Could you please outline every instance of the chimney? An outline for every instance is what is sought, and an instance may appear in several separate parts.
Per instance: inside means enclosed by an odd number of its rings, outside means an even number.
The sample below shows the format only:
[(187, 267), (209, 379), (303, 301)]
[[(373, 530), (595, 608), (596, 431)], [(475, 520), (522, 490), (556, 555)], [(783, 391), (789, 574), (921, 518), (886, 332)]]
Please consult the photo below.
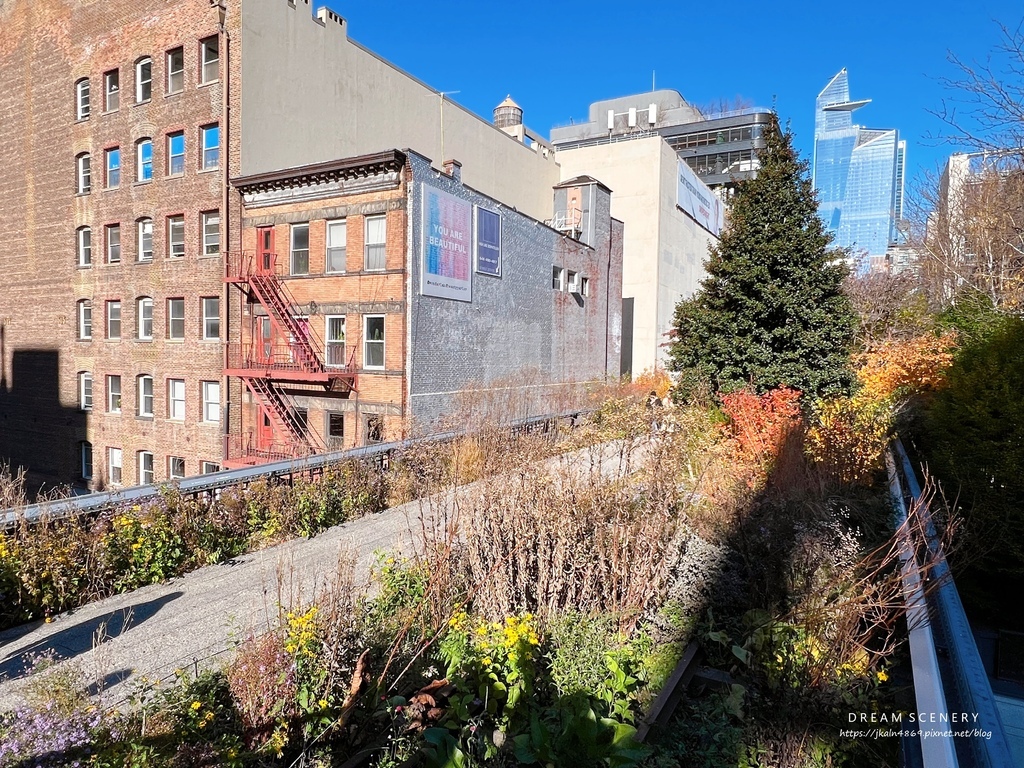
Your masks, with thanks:
[(452, 178), (461, 184), (461, 169), (462, 165), (461, 162), (455, 159), (450, 159), (443, 162), (444, 173)]

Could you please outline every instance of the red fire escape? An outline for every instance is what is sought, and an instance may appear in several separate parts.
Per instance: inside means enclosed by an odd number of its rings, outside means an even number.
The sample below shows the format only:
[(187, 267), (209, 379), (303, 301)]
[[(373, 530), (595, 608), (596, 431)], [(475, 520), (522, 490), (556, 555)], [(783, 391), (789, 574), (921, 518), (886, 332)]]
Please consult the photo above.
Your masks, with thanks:
[[(226, 282), (237, 286), (245, 295), (250, 305), (248, 334), (243, 327), (242, 341), (226, 345), (225, 376), (240, 378), (260, 407), (257, 424), (242, 434), (228, 436), (225, 465), (235, 467), (304, 456), (326, 450), (323, 440), (307, 424), (305, 414), (294, 408), (286, 388), (288, 384), (318, 384), (328, 391), (348, 393), (355, 388), (355, 373), (352, 356), (345, 360), (343, 346), (334, 345), (326, 358), (324, 343), (305, 321), (296, 317), (295, 304), (286, 286), (276, 274), (277, 256), (272, 251), (272, 230), (260, 230), (260, 247), (258, 252), (228, 253)], [(257, 304), (263, 307), (265, 315), (257, 312)]]

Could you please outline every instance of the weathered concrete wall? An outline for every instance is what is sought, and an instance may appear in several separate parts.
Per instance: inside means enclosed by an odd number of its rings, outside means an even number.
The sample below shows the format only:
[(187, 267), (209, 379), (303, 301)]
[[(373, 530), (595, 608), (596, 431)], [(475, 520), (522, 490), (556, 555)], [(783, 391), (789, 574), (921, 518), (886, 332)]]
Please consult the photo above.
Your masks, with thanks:
[(335, 14), (325, 13), (322, 21), (313, 18), (308, 0), (296, 0), (294, 7), (286, 0), (245, 0), (242, 9), (242, 42), (247, 54), (242, 65), (242, 171), (245, 175), (372, 153), (392, 148), (409, 148), (435, 159), (437, 165), (454, 156), (463, 162), (466, 183), (542, 220), (551, 217), (550, 187), (560, 181), (553, 157), (544, 157), (445, 97), (444, 102), (438, 92), (348, 39), (346, 22)]
[[(412, 416), (421, 428), (453, 415), (460, 401), (476, 390), (484, 400), (491, 393), (506, 392), (519, 412), (502, 415), (518, 417), (557, 410), (562, 395), (571, 383), (604, 378), (608, 372), (617, 373), (619, 355), (620, 295), (618, 248), (612, 245), (613, 229), (620, 225), (610, 219), (607, 195), (596, 195), (594, 248), (580, 243), (434, 170), (427, 159), (412, 154), (413, 182), (410, 192), (410, 282), (411, 290), (410, 399)], [(472, 274), (472, 303), (421, 295), (421, 262), (423, 251), (423, 185), (434, 187), (471, 203), (502, 213), (502, 277)], [(558, 265), (589, 278), (590, 296), (583, 297), (552, 289), (552, 267)]]

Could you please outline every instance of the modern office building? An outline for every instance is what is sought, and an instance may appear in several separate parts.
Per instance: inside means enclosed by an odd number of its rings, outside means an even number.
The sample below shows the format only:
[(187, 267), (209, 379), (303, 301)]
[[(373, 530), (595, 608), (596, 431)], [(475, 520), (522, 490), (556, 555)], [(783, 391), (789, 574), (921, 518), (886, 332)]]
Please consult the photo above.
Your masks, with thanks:
[[(553, 218), (562, 176), (548, 148), (512, 139), (504, 132), (349, 39), (345, 20), (326, 8), (313, 12), (307, 0), (139, 0), (125, 4), (96, 3), (93, 0), (9, 0), (0, 4), (0, 458), (30, 469), (33, 483), (74, 482), (97, 489), (176, 478), (219, 468), (244, 446), (242, 414), (261, 408), (294, 410), (300, 419), (302, 406), (242, 375), (225, 349), (239, 349), (260, 313), (294, 315), (292, 324), (278, 316), (271, 344), (296, 342), (287, 336), (315, 323), (312, 303), (344, 319), (322, 330), (332, 344), (342, 326), (358, 345), (354, 378), (327, 377), (361, 418), (346, 425), (346, 445), (367, 440), (378, 432), (361, 415), (393, 416), (384, 427), (389, 437), (409, 422), (410, 404), (421, 391), (404, 363), (405, 395), (400, 387), (369, 387), (380, 376), (378, 346), (382, 333), (385, 360), (394, 350), (390, 331), (400, 329), (421, 285), (409, 275), (419, 230), (393, 231), (418, 193), (408, 188), (380, 211), (380, 200), (363, 200), (354, 208), (347, 195), (362, 187), (343, 173), (316, 168), (355, 164), (373, 176), (379, 167), (353, 159), (409, 148), (407, 156), (443, 175), (443, 160), (461, 160), (461, 182), (492, 212), (498, 205), (514, 239), (528, 226), (505, 211), (523, 214), (537, 230), (561, 238), (542, 223)], [(334, 258), (342, 233), (387, 254), (383, 279), (375, 262), (345, 261), (345, 280), (371, 292), (353, 299), (335, 275), (319, 295), (269, 309), (257, 292), (237, 289), (244, 273), (229, 267), (253, 248), (258, 227), (271, 225), (282, 253), (278, 265), (290, 276), (304, 250), (311, 265)], [(536, 317), (536, 338), (520, 328), (513, 334), (507, 303), (495, 296), (525, 280), (544, 286), (547, 304), (532, 296), (536, 311), (560, 312), (551, 274), (558, 261), (527, 277), (512, 242), (508, 276), (498, 280), (473, 273), (473, 312), (493, 326), (487, 342), (555, 343)], [(328, 176), (338, 197), (333, 212), (317, 208), (308, 215), (310, 241), (304, 249), (299, 209), (258, 211), (241, 193), (293, 187), (297, 174), (318, 200)], [(549, 372), (566, 379), (602, 371), (607, 354), (578, 326), (570, 326), (582, 348), (600, 362), (575, 369), (576, 356)], [(466, 343), (465, 327), (444, 327), (440, 310), (435, 335), (452, 349)], [(418, 325), (421, 336), (409, 337), (413, 324), (396, 331), (409, 361), (430, 334)], [(589, 256), (566, 254), (562, 268), (586, 276)], [(613, 290), (614, 277), (595, 275), (590, 290)], [(613, 307), (599, 321), (613, 332), (619, 317)], [(465, 360), (442, 354), (431, 366), (463, 365)], [(474, 382), (485, 384), (490, 368), (473, 368)], [(318, 279), (295, 274), (291, 283), (312, 286)], [(544, 256), (563, 258), (545, 239)], [(576, 308), (595, 317), (594, 300)], [(279, 422), (276, 443), (291, 440)]]
[(858, 272), (868, 272), (875, 264), (884, 263), (888, 245), (899, 241), (898, 222), (902, 220), (906, 146), (896, 129), (868, 129), (853, 123), (853, 112), (870, 103), (869, 99), (851, 101), (847, 70), (844, 68), (834, 76), (818, 96), (816, 101), (813, 170), (813, 183), (818, 193), (819, 213), (837, 246), (850, 249), (851, 261)]
[(709, 247), (717, 241), (724, 219), (723, 199), (727, 200), (736, 183), (757, 174), (757, 151), (764, 147), (763, 128), (773, 117), (768, 110), (746, 109), (707, 118), (676, 91), (662, 90), (591, 104), (588, 121), (552, 129), (551, 140), (564, 176), (589, 174), (601, 179), (613, 190), (612, 215), (624, 222), (622, 373), (637, 373), (664, 365), (676, 303), (698, 291)]

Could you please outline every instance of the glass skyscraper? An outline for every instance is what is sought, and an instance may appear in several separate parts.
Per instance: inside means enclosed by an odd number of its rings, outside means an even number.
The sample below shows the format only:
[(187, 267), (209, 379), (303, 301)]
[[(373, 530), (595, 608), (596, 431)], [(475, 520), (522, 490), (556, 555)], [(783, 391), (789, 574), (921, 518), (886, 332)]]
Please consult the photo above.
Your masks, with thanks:
[(819, 214), (835, 238), (835, 245), (849, 248), (858, 271), (866, 271), (873, 259), (884, 259), (887, 247), (898, 239), (896, 224), (902, 217), (906, 141), (900, 141), (897, 129), (869, 129), (853, 124), (852, 113), (871, 100), (850, 100), (847, 70), (843, 68), (818, 95), (816, 102), (813, 183), (818, 192)]

